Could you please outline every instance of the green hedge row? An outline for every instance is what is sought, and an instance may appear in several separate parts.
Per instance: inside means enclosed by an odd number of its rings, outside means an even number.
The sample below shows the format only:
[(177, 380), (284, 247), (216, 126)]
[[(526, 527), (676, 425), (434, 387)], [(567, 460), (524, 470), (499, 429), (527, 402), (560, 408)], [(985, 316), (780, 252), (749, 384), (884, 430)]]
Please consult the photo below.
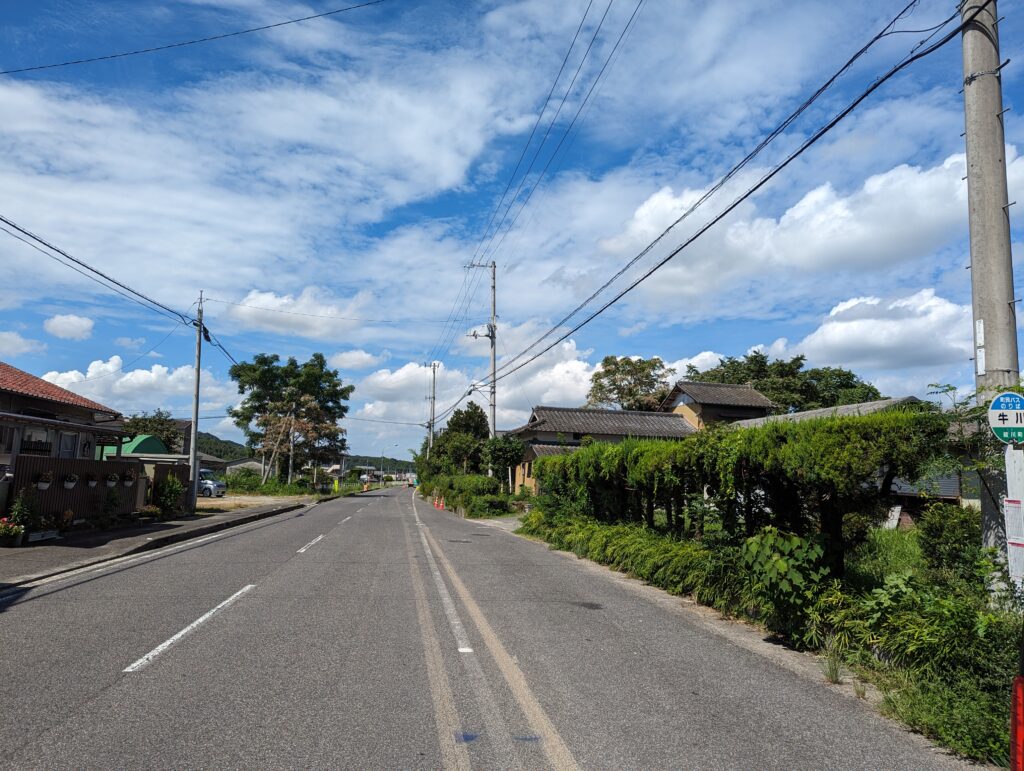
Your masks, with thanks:
[(506, 515), (511, 511), (511, 496), (500, 493), (501, 485), (499, 479), (482, 475), (459, 475), (453, 476), (437, 475), (421, 483), (420, 492), (425, 497), (431, 498), (436, 496), (444, 498), (446, 507), (453, 510), (463, 510), (468, 517), (477, 518)]
[(717, 525), (737, 543), (768, 525), (797, 535), (822, 534), (827, 566), (834, 577), (843, 575), (846, 548), (884, 515), (893, 478), (916, 480), (927, 463), (945, 451), (947, 419), (935, 412), (895, 410), (861, 417), (830, 418), (798, 422), (780, 421), (749, 429), (722, 428), (699, 432), (683, 441), (627, 440), (618, 444), (594, 443), (571, 454), (540, 458), (534, 466), (542, 491), (559, 497), (563, 508), (606, 522), (642, 521), (652, 528), (659, 523), (675, 534), (703, 538), (709, 512)]

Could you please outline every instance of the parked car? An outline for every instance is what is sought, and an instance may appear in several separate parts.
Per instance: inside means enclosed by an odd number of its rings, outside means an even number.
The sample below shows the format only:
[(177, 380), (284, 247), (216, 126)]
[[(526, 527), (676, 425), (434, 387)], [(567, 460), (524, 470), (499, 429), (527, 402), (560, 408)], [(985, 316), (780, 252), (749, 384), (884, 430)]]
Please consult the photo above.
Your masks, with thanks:
[(205, 470), (201, 470), (198, 486), (198, 495), (205, 497), (221, 497), (225, 495), (227, 487), (225, 482), (214, 478), (212, 472)]

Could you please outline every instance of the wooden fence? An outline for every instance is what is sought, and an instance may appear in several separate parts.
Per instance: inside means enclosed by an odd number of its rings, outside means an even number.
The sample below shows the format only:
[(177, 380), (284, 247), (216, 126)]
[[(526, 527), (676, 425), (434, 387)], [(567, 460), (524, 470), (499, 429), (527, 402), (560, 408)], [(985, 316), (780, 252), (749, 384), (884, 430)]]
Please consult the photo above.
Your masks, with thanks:
[[(146, 484), (141, 464), (137, 461), (66, 459), (20, 455), (16, 458), (13, 481), (5, 510), (8, 510), (15, 497), (23, 490), (41, 515), (56, 522), (90, 520), (100, 515), (109, 499), (110, 514), (121, 515), (137, 511), (140, 491)], [(37, 483), (41, 475), (47, 472), (53, 477), (47, 490), (38, 490)], [(64, 478), (69, 474), (76, 474), (79, 478), (73, 488), (65, 488)], [(110, 474), (117, 474), (119, 479), (114, 487), (107, 487), (106, 477)], [(126, 486), (123, 481), (127, 472), (132, 472), (137, 480), (130, 486)], [(87, 481), (90, 474), (98, 481), (91, 488)], [(72, 511), (70, 518), (65, 514)]]

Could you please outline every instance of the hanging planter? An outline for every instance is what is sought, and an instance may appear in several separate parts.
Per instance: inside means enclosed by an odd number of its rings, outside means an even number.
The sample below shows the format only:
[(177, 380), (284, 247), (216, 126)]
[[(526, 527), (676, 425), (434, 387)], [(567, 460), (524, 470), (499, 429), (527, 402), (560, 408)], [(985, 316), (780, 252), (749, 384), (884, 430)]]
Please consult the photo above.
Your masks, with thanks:
[(118, 482), (120, 478), (117, 474), (111, 473), (106, 476), (106, 485), (109, 489), (115, 487)]
[(133, 470), (129, 469), (130, 470), (126, 471), (123, 477), (123, 482), (125, 487), (131, 487), (135, 482), (137, 477)]
[(53, 473), (49, 471), (41, 473), (36, 480), (35, 485), (38, 490), (44, 491), (49, 488), (53, 481)]
[(63, 480), (64, 488), (69, 490), (74, 488), (79, 480), (78, 475), (71, 473), (65, 475)]

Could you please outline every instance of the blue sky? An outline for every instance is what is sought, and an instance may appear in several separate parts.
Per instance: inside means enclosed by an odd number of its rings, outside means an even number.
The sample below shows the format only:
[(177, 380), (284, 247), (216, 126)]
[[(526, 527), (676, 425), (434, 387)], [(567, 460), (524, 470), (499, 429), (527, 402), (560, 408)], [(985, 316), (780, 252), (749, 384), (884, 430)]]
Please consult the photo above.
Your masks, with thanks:
[[(186, 311), (204, 289), (208, 325), (237, 359), (266, 351), (302, 359), (319, 350), (355, 385), (352, 417), (422, 422), (431, 357), (439, 360), (439, 410), (458, 399), (487, 369), (487, 344), (465, 336), (488, 316), (485, 275), (463, 268), (487, 241), (485, 229), (521, 153), (588, 3), (535, 1), (466, 3), (390, 0), (377, 6), (219, 42), (87, 65), (0, 77), (0, 213), (174, 309)], [(891, 395), (924, 394), (931, 381), (971, 386), (970, 298), (958, 40), (887, 83), (832, 133), (620, 303), (536, 362), (499, 383), (499, 428), (520, 424), (534, 404), (581, 405), (596, 363), (606, 354), (658, 356), (682, 369), (761, 347), (775, 355), (805, 354), (813, 365), (847, 365)], [(738, 2), (717, 4), (647, 0), (542, 181), (536, 177), (580, 106), (637, 4), (632, 0), (594, 1), (525, 159), (530, 160), (591, 38), (595, 40), (518, 200), (537, 184), (531, 198), (485, 254), (498, 263), (499, 355), (516, 355), (634, 256), (895, 15), (902, 3)], [(0, 358), (127, 413), (162, 407), (187, 416), (191, 393), (193, 342), (189, 329), (120, 298), (0, 232)], [(0, 39), (0, 70), (86, 57), (227, 32), (334, 9), (343, 3), (264, 0), (181, 0), (174, 2), (19, 0), (5, 4)], [(886, 37), (745, 171), (677, 228), (623, 278), (629, 281), (690, 235), (926, 36), (909, 32)], [(221, 414), (238, 399), (219, 351), (204, 356), (203, 428), (234, 439), (239, 433)], [(423, 438), (417, 427), (348, 421), (350, 444), (355, 452), (403, 454)], [(1024, 199), (1023, 125), (1014, 110), (1006, 114), (1010, 200)], [(1020, 3), (1003, 0), (1002, 57), (1022, 61)], [(927, 29), (951, 14), (954, 4), (922, 0), (898, 29)], [(1020, 67), (1011, 63), (1003, 77), (1005, 107), (1019, 107)]]

